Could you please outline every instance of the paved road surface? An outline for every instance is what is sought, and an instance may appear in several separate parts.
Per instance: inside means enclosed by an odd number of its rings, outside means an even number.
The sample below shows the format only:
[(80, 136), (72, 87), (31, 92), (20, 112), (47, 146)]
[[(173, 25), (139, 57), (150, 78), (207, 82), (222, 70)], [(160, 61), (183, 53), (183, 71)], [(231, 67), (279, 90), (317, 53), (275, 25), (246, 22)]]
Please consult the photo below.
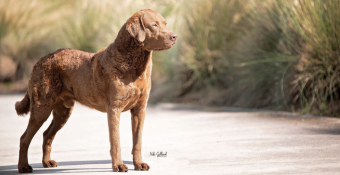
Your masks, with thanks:
[[(231, 109), (223, 110), (211, 108), (202, 108), (198, 109), (176, 105), (165, 104), (148, 107), (143, 133), (143, 147), (142, 152), (143, 158), (151, 167), (150, 172), (138, 172), (133, 170), (131, 150), (132, 146), (132, 137), (129, 111), (122, 114), (120, 127), (122, 154), (122, 158), (129, 168), (129, 174), (254, 174), (340, 174), (340, 119), (321, 117), (300, 116), (284, 113), (239, 110)], [(32, 166), (35, 174), (112, 174), (111, 163), (109, 152), (109, 139), (106, 114), (82, 106), (77, 104), (71, 118), (62, 130), (58, 133), (52, 146), (52, 158), (60, 163), (58, 167), (46, 169), (41, 165), (42, 151), (42, 134), (51, 122), (51, 118), (43, 125), (34, 138), (29, 149), (29, 162)], [(22, 99), (23, 95), (1, 95), (0, 103), (0, 174), (17, 174), (17, 168), (19, 138), (26, 128), (29, 117), (17, 117), (14, 110), (14, 102)], [(150, 156), (150, 152), (160, 152), (167, 153), (167, 157)]]

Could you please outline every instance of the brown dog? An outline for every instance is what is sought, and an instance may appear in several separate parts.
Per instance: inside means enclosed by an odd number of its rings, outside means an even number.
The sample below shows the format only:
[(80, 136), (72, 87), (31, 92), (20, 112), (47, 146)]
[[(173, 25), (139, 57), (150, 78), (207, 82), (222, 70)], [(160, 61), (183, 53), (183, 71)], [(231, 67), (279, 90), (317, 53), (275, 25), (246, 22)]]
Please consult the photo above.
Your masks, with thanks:
[(143, 162), (141, 155), (142, 132), (145, 115), (145, 111), (151, 87), (152, 51), (169, 49), (175, 44), (177, 36), (167, 28), (165, 20), (158, 12), (149, 9), (137, 12), (122, 26), (115, 41), (106, 48), (96, 53), (89, 53), (72, 49), (60, 49), (41, 58), (34, 67), (30, 79), (27, 92), (23, 100), (14, 104), (18, 115), (22, 115), (30, 112), (30, 119), (26, 130), (20, 139), (20, 146), (18, 168), (19, 173), (25, 173), (32, 172), (32, 168), (28, 163), (27, 154), (28, 148), (32, 139), (38, 130), (47, 119), (53, 110), (53, 118), (52, 122), (48, 128), (43, 134), (43, 157), (42, 162), (44, 167), (56, 167), (59, 163), (50, 159), (51, 145), (56, 133), (64, 126), (71, 114), (75, 101), (94, 109), (107, 113), (110, 139), (112, 164), (113, 171), (125, 172), (129, 169), (122, 163), (119, 135), (119, 127), (120, 113), (129, 110), (131, 111), (132, 128), (133, 138), (133, 147), (132, 151), (135, 170), (149, 170), (149, 165)]

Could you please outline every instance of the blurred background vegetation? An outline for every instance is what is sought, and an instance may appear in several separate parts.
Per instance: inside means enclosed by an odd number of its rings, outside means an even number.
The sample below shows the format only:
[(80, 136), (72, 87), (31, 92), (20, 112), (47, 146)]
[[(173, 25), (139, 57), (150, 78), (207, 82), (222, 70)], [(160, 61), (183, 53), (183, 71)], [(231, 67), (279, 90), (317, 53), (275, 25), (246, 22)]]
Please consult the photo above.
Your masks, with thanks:
[(96, 52), (113, 42), (120, 28), (133, 13), (141, 9), (150, 8), (158, 11), (167, 19), (169, 28), (179, 35), (177, 44), (169, 51), (153, 52), (153, 86), (150, 102), (175, 102), (251, 108), (263, 108), (332, 116), (340, 116), (340, 0), (203, 0), (182, 1), (178, 0), (159, 1), (143, 0), (131, 1), (106, 0), (98, 1), (91, 0), (57, 1), (29, 0), (2, 0), (0, 8), (0, 93), (24, 92), (33, 66), (43, 55), (61, 48), (73, 48), (90, 52)]

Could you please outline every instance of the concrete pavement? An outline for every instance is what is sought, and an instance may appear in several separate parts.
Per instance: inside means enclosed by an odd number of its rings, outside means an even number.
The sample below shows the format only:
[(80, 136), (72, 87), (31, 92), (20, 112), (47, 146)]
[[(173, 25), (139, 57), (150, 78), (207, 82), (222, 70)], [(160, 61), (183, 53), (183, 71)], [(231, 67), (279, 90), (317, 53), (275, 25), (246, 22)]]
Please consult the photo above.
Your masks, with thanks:
[[(151, 166), (150, 172), (139, 172), (133, 170), (131, 150), (132, 146), (131, 122), (129, 112), (123, 113), (121, 117), (120, 132), (122, 152), (122, 158), (129, 168), (129, 174), (340, 174), (340, 119), (334, 118), (303, 116), (286, 113), (249, 110), (210, 108), (197, 108), (179, 105), (164, 104), (148, 107), (143, 134), (143, 145), (142, 150), (143, 160)], [(42, 151), (42, 134), (51, 122), (51, 116), (35, 136), (30, 146), (28, 154), (29, 162), (34, 169), (33, 174), (112, 174), (107, 121), (106, 114), (85, 107), (77, 104), (69, 121), (57, 135), (52, 145), (51, 158), (59, 162), (59, 167), (46, 169), (41, 165)], [(29, 117), (17, 117), (14, 108), (14, 103), (22, 99), (24, 95), (0, 95), (0, 174), (16, 174), (19, 145), (19, 138), (26, 128)], [(160, 152), (167, 153), (167, 157), (150, 156), (150, 152), (156, 154)]]

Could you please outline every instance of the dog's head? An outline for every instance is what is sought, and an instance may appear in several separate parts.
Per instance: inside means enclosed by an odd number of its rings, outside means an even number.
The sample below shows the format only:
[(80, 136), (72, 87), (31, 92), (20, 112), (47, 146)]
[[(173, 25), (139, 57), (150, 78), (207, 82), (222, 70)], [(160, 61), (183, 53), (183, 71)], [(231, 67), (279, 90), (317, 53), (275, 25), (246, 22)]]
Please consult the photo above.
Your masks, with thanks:
[(155, 50), (159, 51), (161, 50), (165, 50), (169, 49), (176, 43), (177, 35), (171, 31), (166, 27), (166, 22), (162, 15), (157, 12), (153, 10), (148, 9), (146, 10), (141, 10), (137, 12), (131, 17), (127, 20), (126, 25), (126, 29), (129, 33), (142, 48), (149, 51)]

